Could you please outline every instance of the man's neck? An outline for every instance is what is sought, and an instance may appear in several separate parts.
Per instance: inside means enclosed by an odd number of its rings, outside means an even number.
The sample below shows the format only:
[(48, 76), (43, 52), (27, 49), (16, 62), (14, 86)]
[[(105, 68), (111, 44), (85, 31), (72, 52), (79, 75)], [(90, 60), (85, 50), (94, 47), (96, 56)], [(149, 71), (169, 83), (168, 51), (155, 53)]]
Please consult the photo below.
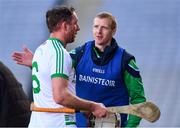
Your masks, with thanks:
[(62, 34), (56, 33), (55, 32), (50, 34), (50, 38), (56, 38), (60, 40), (64, 45), (65, 49), (66, 48), (66, 44), (67, 45), (65, 40), (63, 36), (60, 35)]
[(95, 47), (99, 49), (100, 52), (104, 52), (104, 51), (106, 47), (106, 46), (110, 46), (111, 42), (108, 43), (104, 45), (99, 45), (95, 43)]

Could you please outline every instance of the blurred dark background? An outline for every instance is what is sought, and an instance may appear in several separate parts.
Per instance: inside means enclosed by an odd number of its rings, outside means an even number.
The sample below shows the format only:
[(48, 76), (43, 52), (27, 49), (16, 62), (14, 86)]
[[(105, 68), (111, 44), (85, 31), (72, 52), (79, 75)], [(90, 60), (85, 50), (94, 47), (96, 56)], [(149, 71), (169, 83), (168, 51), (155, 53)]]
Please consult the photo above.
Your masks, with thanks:
[(57, 4), (62, 4), (73, 5), (77, 11), (79, 19), (80, 30), (76, 39), (75, 43), (68, 46), (68, 50), (80, 45), (88, 40), (92, 40), (92, 24), (94, 16), (101, 11), (107, 11), (112, 13), (117, 19), (118, 25), (118, 29), (115, 37), (120, 45), (136, 56), (137, 63), (140, 69), (144, 84), (145, 91), (148, 100), (152, 101), (160, 107), (161, 111), (161, 117), (156, 123), (150, 123), (145, 120), (142, 121), (140, 126), (145, 127), (180, 127), (179, 119), (180, 117), (180, 100), (177, 99), (180, 97), (180, 84), (179, 86), (180, 71), (180, 0), (44, 0), (0, 0), (0, 60), (6, 64), (12, 71), (15, 75), (17, 79), (21, 82), (26, 93), (30, 98), (31, 92), (31, 71), (29, 68), (17, 65), (11, 58), (12, 51), (22, 51), (22, 46), (27, 46), (34, 52), (37, 47), (48, 38), (49, 35), (45, 20), (45, 14), (48, 9)]

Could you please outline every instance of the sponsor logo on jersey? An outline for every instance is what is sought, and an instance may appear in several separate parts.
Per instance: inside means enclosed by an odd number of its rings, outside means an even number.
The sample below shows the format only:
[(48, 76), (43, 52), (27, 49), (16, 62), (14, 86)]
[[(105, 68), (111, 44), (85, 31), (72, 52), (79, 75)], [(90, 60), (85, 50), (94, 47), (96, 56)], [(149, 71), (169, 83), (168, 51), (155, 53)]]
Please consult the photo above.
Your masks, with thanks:
[(116, 81), (112, 80), (101, 78), (91, 76), (81, 75), (80, 73), (79, 77), (79, 81), (86, 82), (88, 83), (97, 84), (105, 86), (110, 86), (114, 87), (115, 86), (115, 82)]

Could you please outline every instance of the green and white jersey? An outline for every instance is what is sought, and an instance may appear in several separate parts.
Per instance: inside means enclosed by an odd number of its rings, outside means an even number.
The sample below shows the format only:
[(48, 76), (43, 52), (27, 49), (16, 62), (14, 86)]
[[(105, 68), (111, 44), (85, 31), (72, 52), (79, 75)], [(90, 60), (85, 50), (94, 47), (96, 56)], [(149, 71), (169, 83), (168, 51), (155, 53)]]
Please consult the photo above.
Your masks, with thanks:
[[(55, 102), (53, 98), (52, 83), (51, 79), (55, 77), (61, 77), (68, 80), (68, 88), (70, 92), (75, 93), (75, 85), (73, 82), (74, 74), (74, 70), (72, 66), (72, 60), (68, 52), (63, 46), (63, 45), (60, 40), (54, 38), (50, 38), (46, 41), (36, 49), (33, 59), (32, 66), (32, 74), (33, 94), (34, 102), (36, 106), (41, 107), (52, 108), (56, 108), (63, 107)], [(62, 127), (75, 126), (75, 114), (56, 113), (36, 112), (32, 112), (31, 118), (30, 122), (29, 127)]]

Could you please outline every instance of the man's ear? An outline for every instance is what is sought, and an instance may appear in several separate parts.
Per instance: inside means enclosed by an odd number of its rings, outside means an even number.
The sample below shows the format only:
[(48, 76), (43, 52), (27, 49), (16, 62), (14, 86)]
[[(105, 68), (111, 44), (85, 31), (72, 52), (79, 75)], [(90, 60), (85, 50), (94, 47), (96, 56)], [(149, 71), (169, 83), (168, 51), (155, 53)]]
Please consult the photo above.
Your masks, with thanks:
[(112, 30), (112, 36), (114, 36), (116, 32), (116, 29)]
[(67, 29), (67, 22), (62, 22), (61, 26), (64, 31), (68, 30)]

